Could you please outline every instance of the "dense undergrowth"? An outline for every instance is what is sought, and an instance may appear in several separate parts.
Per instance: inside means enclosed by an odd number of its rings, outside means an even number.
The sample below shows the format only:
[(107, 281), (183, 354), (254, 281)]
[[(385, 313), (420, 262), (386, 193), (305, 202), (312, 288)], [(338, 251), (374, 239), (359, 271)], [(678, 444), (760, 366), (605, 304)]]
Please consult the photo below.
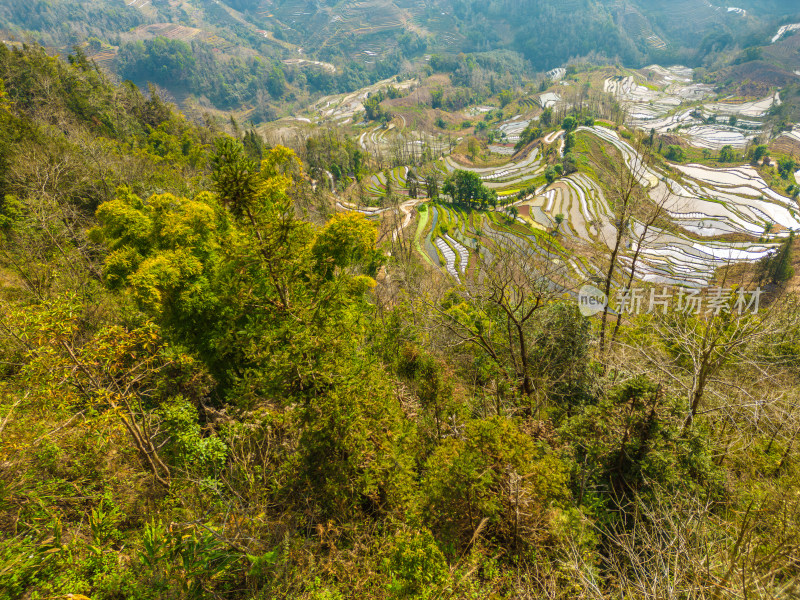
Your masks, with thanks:
[(74, 594), (100, 598), (654, 598), (791, 597), (797, 593), (800, 510), (796, 453), (800, 327), (790, 294), (777, 291), (764, 314), (740, 319), (727, 312), (706, 320), (676, 313), (630, 318), (604, 346), (597, 343), (597, 324), (521, 266), (520, 258), (497, 253), (491, 276), (456, 289), (405, 255), (376, 250), (376, 228), (363, 216), (341, 213), (327, 220), (295, 154), (284, 148), (244, 147), (214, 126), (190, 124), (156, 97), (144, 98), (133, 86), (113, 86), (85, 62), (61, 63), (34, 49), (9, 51), (0, 45), (0, 198), (0, 598), (46, 598)]

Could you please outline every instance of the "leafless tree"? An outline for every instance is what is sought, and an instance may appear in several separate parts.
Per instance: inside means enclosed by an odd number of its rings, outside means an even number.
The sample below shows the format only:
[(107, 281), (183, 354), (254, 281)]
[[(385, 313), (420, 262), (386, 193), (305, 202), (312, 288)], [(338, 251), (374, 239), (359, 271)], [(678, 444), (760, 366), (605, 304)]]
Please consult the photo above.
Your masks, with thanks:
[[(666, 214), (665, 205), (669, 197), (669, 190), (664, 190), (656, 200), (651, 198), (651, 202), (643, 202), (644, 206), (640, 206), (641, 222), (637, 218), (631, 229), (631, 244), (634, 249), (630, 261), (624, 288), (632, 289), (637, 274), (637, 270), (641, 256), (642, 250), (656, 240), (661, 234), (656, 225)], [(618, 311), (616, 321), (611, 337), (612, 345), (617, 337), (622, 323), (622, 312)]]
[[(611, 291), (620, 263), (621, 256), (624, 252), (626, 240), (631, 237), (631, 225), (635, 212), (644, 199), (646, 192), (641, 183), (647, 170), (649, 155), (644, 149), (644, 145), (640, 138), (633, 147), (635, 157), (630, 166), (622, 159), (616, 161), (616, 172), (611, 187), (609, 200), (614, 233), (612, 238), (604, 240), (610, 251), (604, 274), (602, 291), (608, 299)], [(606, 351), (606, 333), (609, 310), (608, 303), (603, 311), (599, 339), (599, 350), (602, 357)]]
[[(454, 345), (468, 344), (484, 352), (504, 373), (507, 380), (529, 399), (536, 391), (534, 377), (535, 365), (531, 364), (531, 327), (539, 311), (576, 286), (564, 262), (557, 254), (555, 241), (549, 237), (538, 238), (540, 245), (532, 245), (528, 240), (497, 231), (491, 234), (486, 230), (484, 248), (475, 253), (475, 263), (471, 273), (465, 277), (462, 285), (446, 289), (438, 288), (438, 295), (424, 297), (424, 301), (438, 323), (452, 335)], [(458, 306), (463, 301), (463, 311)]]

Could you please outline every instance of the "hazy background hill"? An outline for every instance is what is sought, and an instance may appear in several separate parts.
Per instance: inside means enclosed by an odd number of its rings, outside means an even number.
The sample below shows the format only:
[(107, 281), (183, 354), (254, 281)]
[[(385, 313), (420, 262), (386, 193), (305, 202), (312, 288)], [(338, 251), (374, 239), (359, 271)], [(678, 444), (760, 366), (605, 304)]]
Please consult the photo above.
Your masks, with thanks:
[(790, 20), (799, 7), (790, 1), (742, 2), (736, 7), (716, 6), (702, 0), (486, 0), (347, 0), (333, 1), (279, 0), (91, 0), (79, 2), (75, 0), (11, 0), (0, 5), (0, 29), (5, 40), (35, 41), (64, 55), (77, 45), (102, 68), (144, 86), (148, 80), (168, 89), (179, 105), (226, 111), (241, 109), (256, 123), (298, 110), (320, 95), (352, 91), (398, 73), (409, 72), (435, 54), (511, 52), (529, 73), (542, 72), (576, 61), (611, 62), (635, 68), (652, 63), (720, 67), (749, 47), (767, 45), (779, 25)]

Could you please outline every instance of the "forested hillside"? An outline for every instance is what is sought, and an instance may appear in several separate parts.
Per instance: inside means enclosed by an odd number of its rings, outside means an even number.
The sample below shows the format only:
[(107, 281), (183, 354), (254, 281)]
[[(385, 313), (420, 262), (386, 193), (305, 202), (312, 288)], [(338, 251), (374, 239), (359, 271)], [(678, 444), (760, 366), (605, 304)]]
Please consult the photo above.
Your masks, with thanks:
[(59, 0), (30, 2), (15, 0), (0, 5), (0, 36), (10, 42), (36, 42), (65, 57), (77, 47), (108, 74), (134, 81), (143, 91), (149, 81), (165, 89), (187, 114), (198, 115), (210, 110), (236, 113), (236, 118), (258, 124), (291, 114), (327, 94), (348, 93), (393, 76), (416, 76), (435, 55), (454, 63), (462, 53), (476, 56), (509, 54), (524, 67), (525, 80), (537, 79), (540, 74), (572, 63), (617, 64), (634, 69), (653, 63), (718, 68), (743, 52), (768, 43), (779, 25), (791, 21), (797, 8), (791, 2), (745, 3), (742, 8), (717, 6), (703, 0), (651, 1), (570, 0), (566, 1), (450, 0), (435, 3), (404, 0), (378, 0), (311, 3), (296, 1), (148, 0)]
[[(560, 283), (566, 256), (583, 263), (563, 221), (533, 235), (501, 211), (482, 216), (478, 208), (498, 198), (463, 170), (442, 181), (452, 194), (451, 205), (423, 203), (415, 214), (443, 236), (461, 236), (453, 219), (467, 219), (477, 231), (479, 262), (451, 276), (425, 263), (400, 225), (345, 210), (334, 183), (348, 179), (355, 188), (381, 166), (334, 130), (319, 131), (289, 150), (227, 120), (189, 121), (153, 91), (145, 97), (132, 83), (114, 84), (79, 51), (63, 62), (34, 47), (0, 48), (0, 598), (306, 598), (794, 598), (800, 593), (800, 466), (798, 462), (800, 338), (791, 234), (756, 268), (740, 266), (710, 274), (731, 293), (705, 314), (673, 308), (586, 317)], [(610, 197), (627, 160), (622, 142), (605, 146), (592, 134), (593, 118), (567, 116), (564, 158), (530, 126), (520, 131), (522, 148), (539, 148), (560, 167), (598, 174)], [(614, 208), (626, 219), (650, 214), (635, 177), (627, 177), (627, 195), (613, 196)], [(404, 170), (405, 184), (431, 188), (440, 182), (431, 172)], [(513, 234), (532, 236), (548, 253), (517, 251)], [(386, 204), (394, 202), (389, 168), (379, 175)], [(402, 109), (403, 95), (395, 88), (383, 100)], [(752, 310), (754, 286), (763, 285), (760, 310)], [(746, 288), (751, 302), (744, 311), (737, 301)], [(602, 275), (606, 258), (593, 257)]]

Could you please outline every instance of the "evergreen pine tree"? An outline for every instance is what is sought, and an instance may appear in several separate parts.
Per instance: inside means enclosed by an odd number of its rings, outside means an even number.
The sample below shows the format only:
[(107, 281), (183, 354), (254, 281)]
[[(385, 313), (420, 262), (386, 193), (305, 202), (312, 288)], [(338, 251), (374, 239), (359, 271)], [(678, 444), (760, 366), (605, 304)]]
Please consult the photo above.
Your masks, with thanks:
[(770, 283), (778, 284), (790, 280), (794, 275), (794, 270), (792, 264), (792, 248), (794, 237), (794, 232), (791, 232), (789, 237), (784, 241), (776, 252), (767, 256), (760, 261), (759, 269), (761, 273), (761, 277), (768, 279)]
[(770, 280), (774, 283), (781, 283), (787, 281), (792, 278), (794, 274), (794, 270), (792, 266), (792, 248), (794, 236), (794, 232), (791, 232), (789, 237), (783, 242), (774, 259), (770, 271)]

